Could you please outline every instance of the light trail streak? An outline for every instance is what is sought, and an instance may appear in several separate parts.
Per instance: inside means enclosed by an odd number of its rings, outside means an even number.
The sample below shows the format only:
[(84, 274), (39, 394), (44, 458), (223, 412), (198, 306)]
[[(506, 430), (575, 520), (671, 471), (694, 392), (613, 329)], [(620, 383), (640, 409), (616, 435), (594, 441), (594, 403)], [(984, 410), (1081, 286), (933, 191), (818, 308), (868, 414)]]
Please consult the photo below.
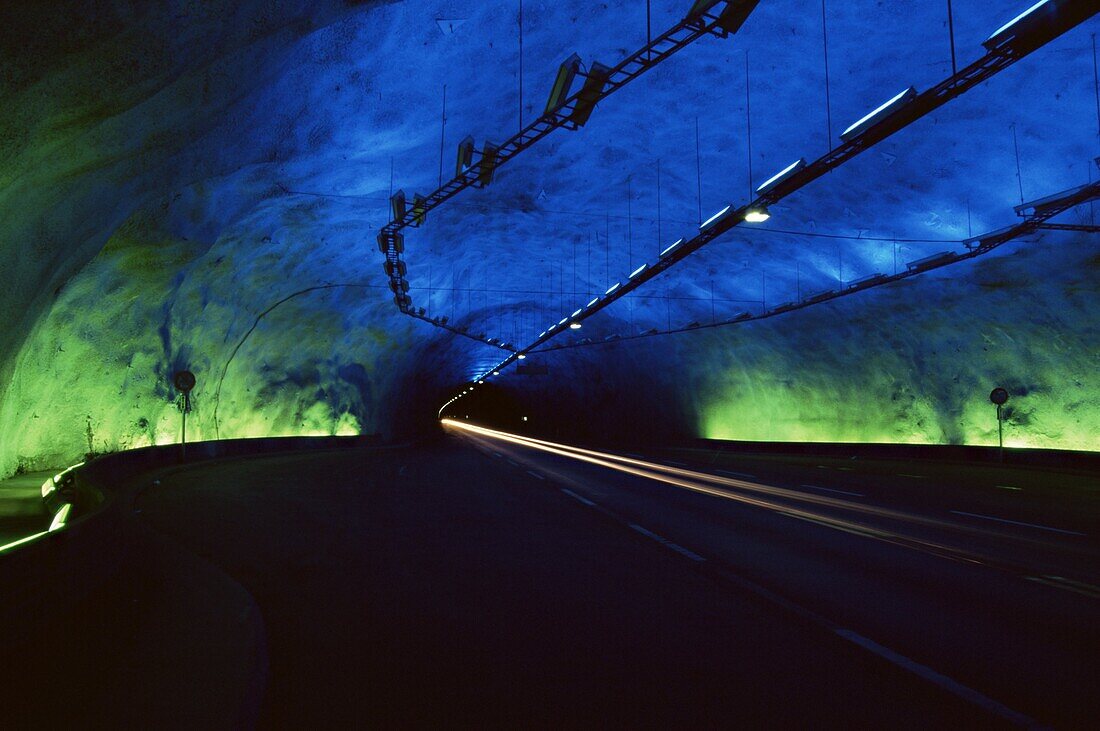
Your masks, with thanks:
[[(1001, 567), (1014, 573), (1020, 573), (1020, 569), (969, 549), (900, 533), (896, 531), (824, 512), (820, 509), (840, 510), (871, 518), (891, 520), (907, 525), (947, 531), (957, 534), (1004, 539), (1007, 535), (956, 523), (828, 496), (814, 495), (780, 487), (660, 464), (639, 459), (526, 437), (444, 418), (443, 425), (488, 439), (494, 439), (653, 480), (692, 491), (761, 508), (803, 521), (952, 559)], [(1027, 543), (1042, 543), (1036, 539), (1011, 535), (1012, 540)], [(803, 503), (799, 506), (779, 501), (775, 498)]]

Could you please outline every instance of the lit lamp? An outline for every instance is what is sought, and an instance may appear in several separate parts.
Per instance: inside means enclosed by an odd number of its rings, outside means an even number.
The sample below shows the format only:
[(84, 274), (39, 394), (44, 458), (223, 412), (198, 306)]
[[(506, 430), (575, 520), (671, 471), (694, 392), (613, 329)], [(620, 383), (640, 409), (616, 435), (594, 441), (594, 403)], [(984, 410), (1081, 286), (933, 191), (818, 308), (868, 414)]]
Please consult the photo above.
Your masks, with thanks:
[(762, 223), (770, 219), (770, 213), (766, 206), (754, 206), (746, 211), (744, 218), (745, 221), (749, 223)]

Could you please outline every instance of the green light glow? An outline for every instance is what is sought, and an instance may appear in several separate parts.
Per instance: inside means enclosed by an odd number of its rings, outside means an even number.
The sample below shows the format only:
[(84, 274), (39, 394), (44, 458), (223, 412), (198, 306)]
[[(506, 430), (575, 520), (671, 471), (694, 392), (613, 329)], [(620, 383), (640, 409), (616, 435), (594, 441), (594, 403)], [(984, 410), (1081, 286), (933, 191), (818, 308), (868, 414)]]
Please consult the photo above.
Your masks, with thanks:
[(38, 539), (43, 536), (47, 535), (47, 532), (39, 532), (10, 543), (0, 546), (0, 554), (7, 552), (10, 550)]
[(72, 505), (66, 502), (58, 511), (55, 515), (48, 530), (51, 532), (63, 528), (67, 521)]

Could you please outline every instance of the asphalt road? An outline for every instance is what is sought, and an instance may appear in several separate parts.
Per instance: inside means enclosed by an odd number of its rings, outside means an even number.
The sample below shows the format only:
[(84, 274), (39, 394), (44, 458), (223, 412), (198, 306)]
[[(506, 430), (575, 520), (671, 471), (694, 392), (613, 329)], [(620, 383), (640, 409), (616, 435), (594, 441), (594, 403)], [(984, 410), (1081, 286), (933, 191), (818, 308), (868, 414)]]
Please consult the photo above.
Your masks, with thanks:
[[(1018, 503), (1004, 516), (1026, 517), (1060, 533), (950, 513), (976, 505), (995, 517), (996, 499), (1029, 499), (1027, 490), (1006, 490), (992, 502), (942, 502), (952, 487), (937, 476), (900, 489), (893, 479), (873, 493), (874, 465), (846, 471), (825, 464), (771, 463), (788, 480), (765, 479), (758, 463), (727, 464), (708, 454), (659, 455), (666, 467), (628, 465), (637, 475), (489, 436), (454, 431), (444, 443), (416, 448), (219, 461), (167, 474), (138, 501), (142, 519), (226, 572), (252, 595), (263, 618), (270, 667), (260, 722), (270, 728), (334, 722), (500, 726), (641, 725), (990, 726), (1039, 723), (1067, 727), (1095, 726), (1099, 650), (1095, 495), (1078, 489), (1093, 514), (1036, 513)], [(692, 464), (747, 477), (685, 478)]]

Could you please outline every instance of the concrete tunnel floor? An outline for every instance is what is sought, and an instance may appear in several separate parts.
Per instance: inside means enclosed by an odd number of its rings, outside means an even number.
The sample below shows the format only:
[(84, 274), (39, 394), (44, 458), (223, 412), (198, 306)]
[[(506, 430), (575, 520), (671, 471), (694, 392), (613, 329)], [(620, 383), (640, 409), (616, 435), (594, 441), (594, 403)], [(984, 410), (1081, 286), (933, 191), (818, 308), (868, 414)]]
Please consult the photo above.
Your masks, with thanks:
[[(826, 726), (989, 722), (976, 709), (831, 635), (693, 570), (689, 562), (504, 464), (450, 441), (419, 448), (303, 454), (219, 461), (147, 476), (150, 483), (136, 504), (142, 522), (197, 554), (241, 585), (259, 606), (269, 667), (258, 713), (262, 725), (273, 727), (319, 721), (417, 724), (550, 725), (586, 723), (719, 725), (735, 720), (790, 726), (811, 719)], [(120, 691), (109, 668), (89, 669), (85, 690), (110, 715), (108, 697), (143, 706), (149, 720), (163, 710), (142, 686), (169, 688), (176, 701), (186, 703), (191, 672), (202, 673), (195, 694), (227, 677), (226, 687), (246, 687), (240, 658), (218, 644), (226, 631), (223, 624), (204, 640), (191, 630), (175, 667), (157, 666), (145, 679), (130, 671)], [(186, 624), (186, 617), (170, 610), (164, 623), (148, 625), (119, 641), (174, 643), (173, 622)], [(198, 601), (208, 613), (226, 600), (238, 614), (247, 602), (224, 588)]]

